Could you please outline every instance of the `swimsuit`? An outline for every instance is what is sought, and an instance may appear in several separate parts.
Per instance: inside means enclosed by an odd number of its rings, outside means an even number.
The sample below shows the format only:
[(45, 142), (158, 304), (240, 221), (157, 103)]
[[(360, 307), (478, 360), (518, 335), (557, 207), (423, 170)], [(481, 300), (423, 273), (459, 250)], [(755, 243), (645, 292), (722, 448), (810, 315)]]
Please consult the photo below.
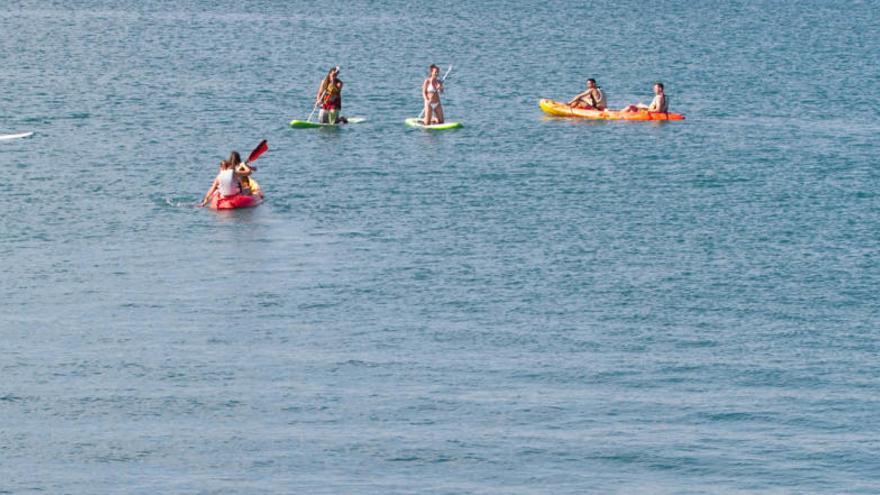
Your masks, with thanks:
[[(432, 95), (438, 93), (439, 91), (438, 87), (434, 83), (429, 81), (426, 90), (427, 95)], [(431, 109), (436, 109), (440, 104), (439, 100), (436, 102), (430, 102), (429, 104)]]

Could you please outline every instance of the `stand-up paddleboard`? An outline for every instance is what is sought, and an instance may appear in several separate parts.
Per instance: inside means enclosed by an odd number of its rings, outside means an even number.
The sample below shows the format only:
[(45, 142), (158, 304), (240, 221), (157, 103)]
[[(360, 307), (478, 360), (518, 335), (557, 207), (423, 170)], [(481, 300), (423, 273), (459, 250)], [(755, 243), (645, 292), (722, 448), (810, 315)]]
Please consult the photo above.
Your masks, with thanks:
[(0, 134), (0, 140), (8, 140), (21, 138), (25, 138), (30, 136), (33, 135), (33, 132), (25, 132), (27, 133), (11, 134)]
[(343, 126), (347, 124), (355, 124), (364, 122), (367, 118), (359, 117), (349, 117), (345, 123), (335, 123), (335, 124), (306, 121), (295, 119), (289, 122), (289, 127), (302, 129), (307, 128), (320, 128), (324, 127), (335, 128)]
[(458, 122), (447, 122), (440, 124), (424, 125), (423, 120), (418, 118), (409, 118), (404, 121), (409, 127), (419, 128), (427, 130), (442, 130), (455, 129), (463, 127), (462, 123)]

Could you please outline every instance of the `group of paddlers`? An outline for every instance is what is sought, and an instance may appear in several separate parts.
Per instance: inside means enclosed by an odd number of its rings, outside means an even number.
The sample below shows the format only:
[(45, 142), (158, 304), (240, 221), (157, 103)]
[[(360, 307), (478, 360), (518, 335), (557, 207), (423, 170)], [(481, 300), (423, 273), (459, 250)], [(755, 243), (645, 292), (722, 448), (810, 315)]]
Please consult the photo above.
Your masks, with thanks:
[[(587, 89), (574, 97), (568, 102), (569, 106), (582, 109), (603, 111), (607, 109), (607, 100), (604, 93), (593, 78), (587, 79)], [(652, 112), (668, 112), (668, 100), (664, 91), (664, 85), (660, 82), (656, 82), (653, 88), (655, 96), (649, 106), (640, 103), (629, 105), (620, 110), (623, 112), (634, 112), (645, 110)]]
[[(346, 118), (339, 116), (342, 106), (342, 91), (344, 84), (339, 78), (340, 68), (337, 66), (330, 69), (319, 86), (315, 102), (315, 108), (321, 107), (318, 117), (320, 123), (329, 124), (346, 123)], [(444, 114), (440, 95), (444, 90), (444, 81), (439, 76), (440, 68), (434, 64), (430, 64), (427, 78), (423, 81), (421, 90), (423, 99), (424, 109), (422, 113), (424, 125), (439, 124), (444, 123)]]

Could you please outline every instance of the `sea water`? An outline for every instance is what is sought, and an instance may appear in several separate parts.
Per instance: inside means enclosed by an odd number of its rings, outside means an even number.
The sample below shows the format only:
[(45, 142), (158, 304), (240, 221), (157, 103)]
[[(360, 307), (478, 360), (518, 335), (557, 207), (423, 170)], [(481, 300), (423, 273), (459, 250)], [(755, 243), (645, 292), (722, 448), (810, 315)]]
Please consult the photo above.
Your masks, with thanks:
[[(35, 131), (31, 138), (0, 143), (4, 176), (0, 256), (0, 493), (133, 494), (391, 494), (880, 493), (880, 304), (880, 171), (878, 167), (878, 1), (635, 2), (519, 1), (96, 1), (5, 0), (0, 7), (0, 133)], [(654, 81), (664, 82), (672, 110), (688, 116), (682, 123), (590, 122), (546, 117), (536, 105), (540, 98), (566, 100), (583, 89), (587, 77), (597, 78), (612, 107), (651, 100)], [(246, 153), (265, 137), (271, 150), (256, 162), (267, 201), (254, 210), (220, 213), (195, 207), (231, 149)], [(345, 84), (343, 114), (369, 119), (346, 129), (292, 130), (286, 122), (309, 116), (320, 79), (335, 64)], [(432, 134), (403, 125), (421, 111), (420, 84), (430, 63), (452, 68), (443, 98), (447, 119), (464, 122), (462, 130)]]

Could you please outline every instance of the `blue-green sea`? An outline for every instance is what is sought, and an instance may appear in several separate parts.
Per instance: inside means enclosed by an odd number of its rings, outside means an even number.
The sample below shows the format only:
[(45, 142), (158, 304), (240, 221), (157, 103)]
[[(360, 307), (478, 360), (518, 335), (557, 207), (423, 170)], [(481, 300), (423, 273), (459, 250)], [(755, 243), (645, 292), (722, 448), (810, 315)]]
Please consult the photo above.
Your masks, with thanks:
[[(0, 141), (4, 173), (0, 253), (0, 494), (818, 494), (880, 494), (880, 84), (880, 1), (588, 1), (212, 0), (3, 0), (0, 6), (0, 134), (34, 131), (30, 138)], [(687, 115), (685, 122), (590, 122), (547, 117), (537, 106), (539, 98), (569, 99), (595, 77), (613, 107), (651, 100), (654, 81), (664, 82), (671, 110)], [(264, 138), (271, 149), (255, 163), (267, 200), (256, 209), (222, 212), (195, 208), (231, 149), (246, 154)], [(339, 129), (291, 130), (287, 122), (308, 117), (322, 76), (336, 64), (345, 83), (343, 114), (368, 120)], [(447, 118), (465, 124), (460, 130), (430, 133), (403, 125), (421, 110), (420, 85), (430, 63), (452, 68), (443, 97)]]

